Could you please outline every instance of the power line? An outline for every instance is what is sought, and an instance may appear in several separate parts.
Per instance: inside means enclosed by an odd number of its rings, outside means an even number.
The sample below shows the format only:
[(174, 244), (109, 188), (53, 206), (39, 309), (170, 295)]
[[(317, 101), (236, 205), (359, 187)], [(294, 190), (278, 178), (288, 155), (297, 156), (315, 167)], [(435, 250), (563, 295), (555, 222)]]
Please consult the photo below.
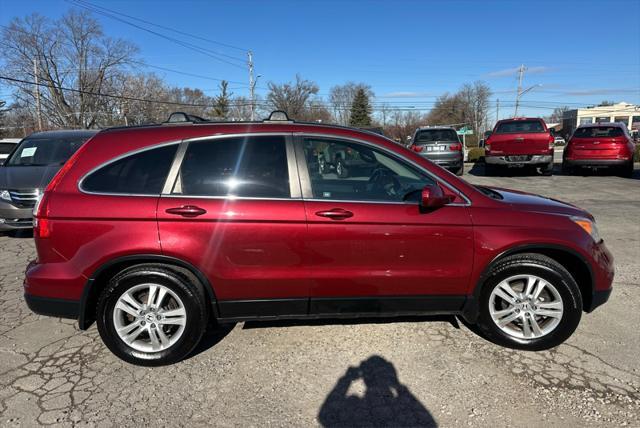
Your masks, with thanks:
[(158, 24), (120, 12), (82, 0), (75, 0), (76, 3), (83, 3), (99, 9), (103, 10), (141, 22), (179, 34), (194, 38), (199, 40), (234, 49), (244, 52), (248, 51), (248, 49), (243, 48), (229, 44), (220, 42), (179, 30), (166, 26)]
[(233, 57), (203, 48), (197, 45), (174, 38), (126, 20), (119, 17), (111, 13), (105, 12), (91, 6), (88, 6), (79, 2), (79, 0), (64, 0), (82, 8), (107, 17), (134, 27), (143, 31), (150, 33), (186, 48), (210, 57), (235, 67), (242, 69), (244, 69), (243, 66), (220, 57), (222, 55), (230, 58), (236, 61), (244, 62), (244, 59)]

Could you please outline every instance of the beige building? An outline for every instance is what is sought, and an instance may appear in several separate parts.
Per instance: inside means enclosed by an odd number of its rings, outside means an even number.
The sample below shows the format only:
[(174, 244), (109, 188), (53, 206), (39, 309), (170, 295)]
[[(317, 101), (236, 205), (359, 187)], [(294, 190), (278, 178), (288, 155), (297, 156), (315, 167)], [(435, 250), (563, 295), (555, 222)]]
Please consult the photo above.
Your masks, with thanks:
[(565, 111), (563, 116), (562, 129), (567, 135), (572, 134), (578, 126), (585, 124), (608, 122), (617, 122), (624, 123), (631, 132), (637, 132), (640, 127), (640, 106), (623, 102), (607, 106), (597, 106)]

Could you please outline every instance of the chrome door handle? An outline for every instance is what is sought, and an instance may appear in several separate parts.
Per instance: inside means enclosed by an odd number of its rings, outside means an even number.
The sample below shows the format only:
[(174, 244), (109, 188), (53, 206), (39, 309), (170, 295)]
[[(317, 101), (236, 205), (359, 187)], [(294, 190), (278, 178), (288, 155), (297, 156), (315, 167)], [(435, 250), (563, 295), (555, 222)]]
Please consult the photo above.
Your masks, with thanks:
[(323, 211), (319, 211), (315, 213), (317, 216), (326, 217), (335, 220), (341, 220), (352, 217), (353, 213), (349, 211), (339, 208), (334, 208), (334, 209)]

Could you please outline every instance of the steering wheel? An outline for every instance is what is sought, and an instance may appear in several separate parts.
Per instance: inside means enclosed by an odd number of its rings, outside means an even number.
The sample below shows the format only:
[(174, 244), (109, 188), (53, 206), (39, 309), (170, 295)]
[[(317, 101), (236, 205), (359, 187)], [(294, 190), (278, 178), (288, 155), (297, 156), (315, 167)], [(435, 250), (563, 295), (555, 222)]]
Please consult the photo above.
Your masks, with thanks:
[(389, 196), (396, 197), (394, 198), (400, 197), (402, 186), (394, 173), (387, 169), (378, 167), (373, 172), (368, 181), (372, 188), (372, 191), (376, 193), (383, 193)]

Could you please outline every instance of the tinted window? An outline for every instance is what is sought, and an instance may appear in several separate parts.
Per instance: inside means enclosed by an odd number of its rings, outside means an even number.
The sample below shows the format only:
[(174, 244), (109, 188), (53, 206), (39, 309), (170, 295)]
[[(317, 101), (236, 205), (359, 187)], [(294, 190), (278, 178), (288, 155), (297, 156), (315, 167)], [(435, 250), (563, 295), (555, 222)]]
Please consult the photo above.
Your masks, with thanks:
[(623, 136), (623, 130), (619, 127), (606, 127), (600, 126), (598, 127), (589, 127), (579, 128), (574, 132), (574, 137), (579, 138), (595, 138), (612, 137), (616, 137)]
[(91, 192), (129, 194), (138, 194), (151, 195), (160, 194), (177, 149), (177, 144), (148, 150), (120, 159), (101, 168), (85, 178), (82, 184), (82, 189)]
[(9, 143), (0, 143), (0, 154), (7, 154), (11, 153), (11, 152), (16, 145), (17, 144)]
[(538, 133), (545, 132), (544, 127), (541, 121), (537, 120), (517, 120), (519, 121), (505, 122), (501, 123), (498, 127), (496, 131), (497, 134), (516, 133)]
[(26, 139), (22, 141), (17, 149), (8, 160), (6, 165), (13, 166), (37, 166), (62, 165), (74, 153), (75, 153), (89, 137), (61, 138), (40, 138)]
[(190, 143), (181, 166), (179, 176), (174, 188), (174, 193), (198, 196), (228, 196), (284, 198), (290, 197), (289, 180), (285, 141), (284, 136), (261, 136), (257, 137), (239, 137)]
[(436, 129), (432, 130), (422, 130), (417, 133), (414, 143), (426, 143), (440, 141), (458, 141), (458, 137), (456, 131), (449, 129)]
[(432, 179), (409, 165), (383, 153), (363, 145), (340, 141), (309, 138), (304, 141), (304, 148), (311, 181), (313, 199), (371, 201), (386, 201), (401, 202), (406, 199), (417, 201), (420, 193), (416, 191), (428, 184), (435, 184)]

